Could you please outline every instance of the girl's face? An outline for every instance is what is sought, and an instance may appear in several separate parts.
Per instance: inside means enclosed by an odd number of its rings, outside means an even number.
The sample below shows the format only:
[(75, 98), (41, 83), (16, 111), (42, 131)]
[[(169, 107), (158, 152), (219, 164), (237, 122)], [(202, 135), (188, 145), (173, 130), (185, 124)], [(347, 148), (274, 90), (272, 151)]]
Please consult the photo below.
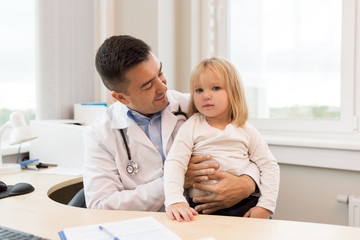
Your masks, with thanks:
[(230, 108), (230, 104), (228, 94), (225, 87), (212, 70), (204, 70), (200, 75), (198, 80), (195, 83), (193, 97), (194, 95), (194, 102), (195, 106), (199, 112), (205, 116), (208, 122), (211, 121), (221, 122), (226, 124), (231, 122)]

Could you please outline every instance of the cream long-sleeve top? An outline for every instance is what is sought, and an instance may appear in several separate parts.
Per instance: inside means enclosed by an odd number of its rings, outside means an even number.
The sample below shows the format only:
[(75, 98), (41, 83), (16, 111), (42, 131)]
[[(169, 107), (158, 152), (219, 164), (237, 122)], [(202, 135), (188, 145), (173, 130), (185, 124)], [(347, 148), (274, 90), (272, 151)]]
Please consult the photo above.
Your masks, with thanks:
[[(261, 194), (257, 206), (270, 210), (272, 213), (275, 210), (279, 186), (279, 167), (277, 162), (273, 155), (270, 151), (267, 144), (261, 136), (255, 127), (248, 123), (241, 127), (237, 127), (230, 123), (222, 130), (210, 126), (203, 115), (197, 113), (185, 122), (180, 129), (169, 152), (165, 162), (164, 173), (165, 207), (177, 202), (187, 202), (184, 196), (184, 177), (190, 157), (195, 155), (208, 154), (212, 155), (212, 161), (217, 161), (220, 165), (219, 171), (227, 171), (239, 176), (242, 175), (251, 162), (254, 162), (260, 170), (260, 190)], [(190, 189), (189, 197), (205, 195), (198, 190)]]

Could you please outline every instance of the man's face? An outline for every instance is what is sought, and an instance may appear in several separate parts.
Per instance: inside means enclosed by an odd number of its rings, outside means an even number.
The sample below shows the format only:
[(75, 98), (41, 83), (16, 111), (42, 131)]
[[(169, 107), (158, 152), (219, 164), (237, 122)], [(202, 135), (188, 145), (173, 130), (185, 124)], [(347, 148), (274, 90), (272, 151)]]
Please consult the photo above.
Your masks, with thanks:
[(112, 96), (121, 102), (126, 105), (131, 109), (136, 111), (146, 116), (151, 116), (151, 115), (164, 109), (168, 104), (168, 100), (166, 95), (167, 87), (166, 85), (167, 81), (165, 76), (162, 71), (162, 65), (156, 57), (151, 53), (149, 53), (148, 60), (140, 63), (128, 71), (125, 76), (130, 82), (128, 89), (127, 94), (112, 92)]

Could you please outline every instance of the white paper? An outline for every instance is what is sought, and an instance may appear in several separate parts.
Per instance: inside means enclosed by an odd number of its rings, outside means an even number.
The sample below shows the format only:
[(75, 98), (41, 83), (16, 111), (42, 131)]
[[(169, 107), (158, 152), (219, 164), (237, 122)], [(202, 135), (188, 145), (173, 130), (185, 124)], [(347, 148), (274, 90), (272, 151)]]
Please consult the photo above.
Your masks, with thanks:
[(53, 167), (51, 168), (39, 171), (39, 173), (56, 174), (64, 175), (77, 176), (81, 176), (83, 174), (83, 170), (81, 169), (72, 168), (58, 167)]
[(152, 217), (146, 217), (127, 220), (116, 222), (105, 223), (103, 224), (97, 224), (65, 229), (63, 231), (67, 239), (68, 240), (76, 240), (80, 239), (95, 240), (109, 240), (113, 238), (104, 232), (99, 229), (99, 225), (103, 226), (105, 228), (115, 236), (122, 240), (181, 240), (180, 238)]

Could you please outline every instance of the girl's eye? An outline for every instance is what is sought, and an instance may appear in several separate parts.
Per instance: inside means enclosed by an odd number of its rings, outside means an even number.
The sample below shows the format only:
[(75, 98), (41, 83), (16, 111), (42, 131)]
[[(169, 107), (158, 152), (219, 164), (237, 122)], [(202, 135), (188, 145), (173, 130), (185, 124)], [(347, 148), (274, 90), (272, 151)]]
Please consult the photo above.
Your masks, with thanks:
[(161, 77), (163, 74), (163, 72), (159, 72), (158, 77)]
[(212, 88), (214, 89), (212, 90), (216, 91), (221, 89), (221, 87), (216, 86)]
[(200, 93), (204, 90), (200, 88), (199, 88), (195, 90), (196, 93)]

